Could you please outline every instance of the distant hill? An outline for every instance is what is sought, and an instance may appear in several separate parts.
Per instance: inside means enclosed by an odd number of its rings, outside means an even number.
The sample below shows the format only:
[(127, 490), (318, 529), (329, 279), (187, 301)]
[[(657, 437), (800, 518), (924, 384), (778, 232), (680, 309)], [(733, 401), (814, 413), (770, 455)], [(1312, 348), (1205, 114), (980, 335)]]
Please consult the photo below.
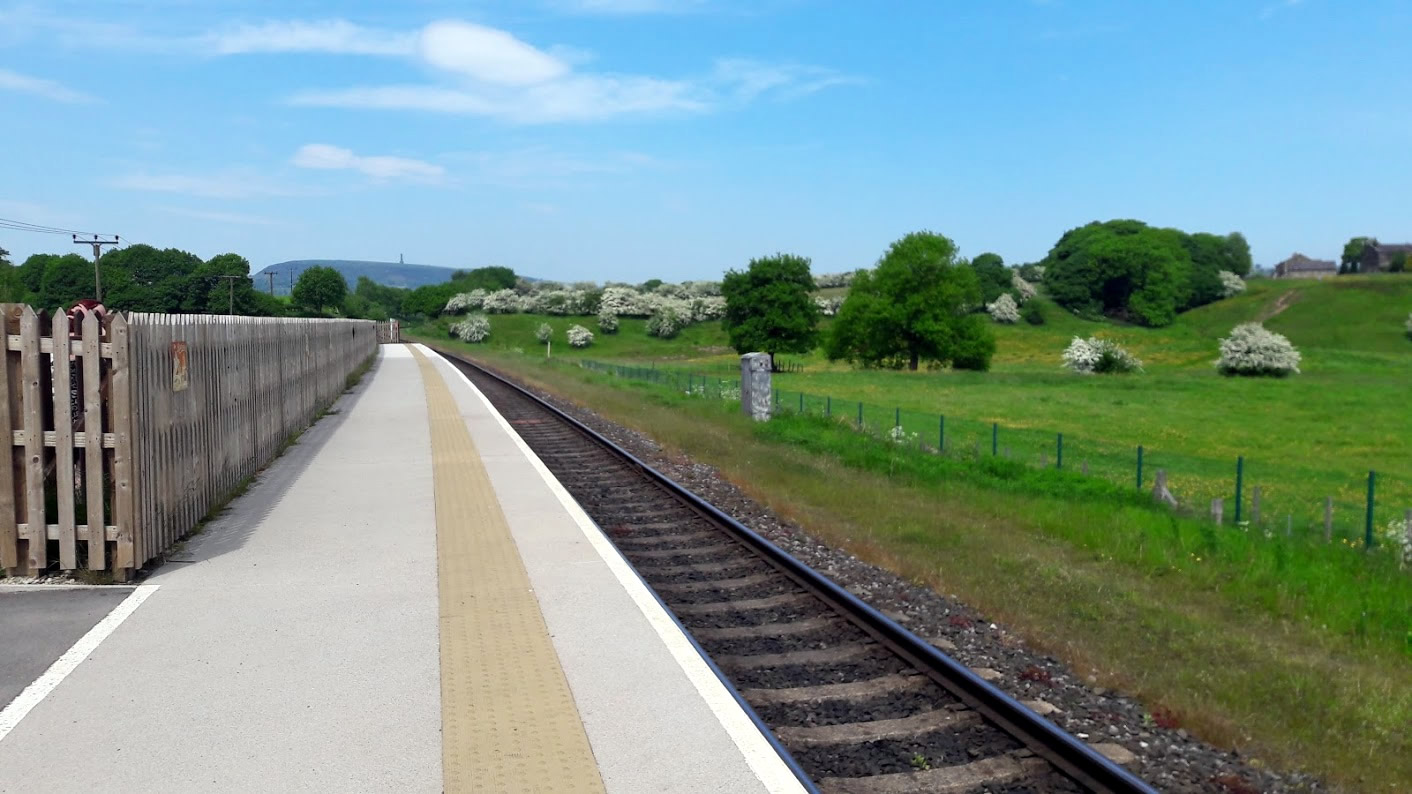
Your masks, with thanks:
[(292, 284), (305, 269), (316, 266), (332, 267), (343, 275), (350, 289), (354, 288), (359, 277), (365, 276), (377, 283), (393, 287), (409, 288), (446, 282), (454, 271), (450, 268), (426, 265), (354, 260), (292, 260), (269, 265), (252, 275), (256, 288), (264, 291), (269, 289), (268, 271), (274, 273), (275, 294), (288, 295)]

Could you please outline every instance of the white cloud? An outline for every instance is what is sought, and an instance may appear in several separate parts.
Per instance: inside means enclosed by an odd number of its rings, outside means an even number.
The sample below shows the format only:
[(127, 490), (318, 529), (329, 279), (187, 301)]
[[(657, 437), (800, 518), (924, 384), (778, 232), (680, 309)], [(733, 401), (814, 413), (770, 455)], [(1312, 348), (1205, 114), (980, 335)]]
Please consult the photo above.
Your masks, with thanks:
[(35, 95), (59, 102), (75, 104), (95, 102), (94, 98), (88, 95), (68, 88), (57, 82), (25, 75), (4, 69), (0, 69), (0, 90), (5, 90)]
[(114, 179), (111, 183), (114, 187), (133, 190), (173, 193), (207, 198), (240, 199), (262, 197), (311, 195), (311, 191), (274, 182), (246, 170), (235, 169), (206, 175), (136, 173)]
[(173, 215), (228, 224), (245, 225), (276, 226), (288, 225), (285, 221), (259, 216), (226, 212), (203, 210), (179, 207), (156, 207), (159, 211)]
[(421, 33), (419, 51), (422, 59), (434, 67), (486, 83), (500, 85), (531, 85), (545, 82), (566, 75), (570, 68), (562, 61), (522, 41), (505, 31), (456, 20), (447, 20), (428, 24)]
[(439, 181), (444, 175), (444, 170), (441, 166), (414, 159), (391, 156), (360, 156), (348, 149), (325, 144), (307, 144), (299, 149), (291, 160), (292, 164), (302, 168), (340, 170), (355, 170), (379, 180), (405, 179), (427, 182)]
[(272, 21), (257, 25), (242, 25), (200, 36), (203, 52), (224, 55), (255, 53), (302, 52), (394, 56), (410, 56), (416, 53), (417, 41), (416, 35), (365, 28), (341, 19), (313, 21)]
[(578, 13), (614, 15), (621, 14), (677, 13), (703, 9), (707, 4), (707, 0), (555, 0), (554, 5), (564, 10)]
[(518, 189), (555, 189), (583, 183), (581, 178), (610, 175), (619, 175), (647, 169), (670, 167), (668, 163), (646, 154), (631, 151), (587, 154), (575, 154), (539, 146), (511, 150), (449, 153), (445, 159), (465, 168), (468, 181)]
[(749, 59), (732, 58), (717, 60), (713, 77), (742, 100), (750, 101), (765, 93), (774, 91), (788, 98), (803, 96), (832, 86), (862, 83), (859, 78), (848, 76), (826, 68), (792, 64), (773, 64)]

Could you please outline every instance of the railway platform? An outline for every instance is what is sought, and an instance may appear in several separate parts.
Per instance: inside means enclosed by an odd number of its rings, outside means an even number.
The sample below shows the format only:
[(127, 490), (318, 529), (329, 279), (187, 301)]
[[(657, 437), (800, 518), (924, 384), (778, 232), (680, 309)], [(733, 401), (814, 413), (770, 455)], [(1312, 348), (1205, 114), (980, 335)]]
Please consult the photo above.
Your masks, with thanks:
[(0, 711), (0, 791), (312, 791), (797, 792), (804, 788), (652, 593), (487, 400), (452, 365), (420, 346), (387, 345), (370, 375), (256, 480), (251, 489), (103, 616), (95, 610), (92, 627), (66, 653), (50, 644), (26, 657), (26, 671), (51, 665)]

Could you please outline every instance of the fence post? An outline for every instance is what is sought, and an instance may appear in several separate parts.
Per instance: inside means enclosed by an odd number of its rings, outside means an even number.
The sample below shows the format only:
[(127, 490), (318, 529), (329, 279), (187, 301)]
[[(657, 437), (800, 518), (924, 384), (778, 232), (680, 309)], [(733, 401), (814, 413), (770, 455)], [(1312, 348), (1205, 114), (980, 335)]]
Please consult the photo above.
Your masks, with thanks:
[(1144, 448), (1140, 444), (1137, 448), (1136, 485), (1137, 489), (1141, 491), (1143, 487), (1143, 468)]
[(1063, 463), (1063, 434), (1059, 433), (1057, 436), (1056, 461), (1056, 469), (1062, 469)]
[(826, 396), (826, 417), (831, 417), (831, 396)]
[(1332, 497), (1326, 495), (1324, 507), (1324, 539), (1326, 543), (1331, 543), (1333, 511), (1333, 502)]
[(1216, 498), (1212, 500), (1211, 509), (1212, 518), (1216, 524), (1221, 525), (1223, 522), (1223, 498)]
[(1368, 476), (1367, 495), (1367, 503), (1365, 519), (1365, 549), (1374, 546), (1374, 523), (1376, 471), (1370, 471)]
[(801, 390), (800, 394), (799, 405), (799, 413), (804, 415), (805, 409), (805, 401), (804, 394)]
[(895, 407), (895, 415), (894, 428), (900, 427), (900, 407)]
[(940, 415), (939, 420), (939, 438), (938, 451), (939, 453), (944, 451), (945, 428), (945, 419), (944, 415)]
[(1243, 467), (1243, 456), (1238, 456), (1237, 463), (1234, 520), (1237, 525), (1241, 522), (1242, 512)]
[(998, 423), (993, 423), (992, 432), (992, 448), (993, 456), (998, 455)]
[(863, 404), (860, 400), (858, 407), (857, 426), (860, 431), (861, 431), (863, 427)]
[(1251, 524), (1256, 525), (1260, 524), (1261, 512), (1261, 486), (1252, 486)]

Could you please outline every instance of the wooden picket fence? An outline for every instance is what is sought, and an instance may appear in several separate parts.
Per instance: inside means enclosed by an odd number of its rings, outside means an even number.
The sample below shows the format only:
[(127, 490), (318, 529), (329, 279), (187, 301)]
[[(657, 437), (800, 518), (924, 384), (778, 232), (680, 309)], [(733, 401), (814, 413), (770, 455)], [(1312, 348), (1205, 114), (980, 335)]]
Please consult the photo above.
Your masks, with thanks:
[(11, 466), (0, 463), (0, 567), (12, 576), (54, 570), (107, 571), (122, 579), (169, 548), (217, 504), (275, 456), (286, 438), (305, 427), (345, 389), (348, 376), (375, 353), (379, 333), (371, 321), (140, 314), (85, 317), (76, 329), (62, 312), (50, 319), (25, 305), (0, 305), (7, 348), (0, 369), (0, 425), (12, 428)]
[(377, 327), (378, 339), (378, 344), (400, 344), (400, 325), (398, 319), (393, 319), (379, 322)]

